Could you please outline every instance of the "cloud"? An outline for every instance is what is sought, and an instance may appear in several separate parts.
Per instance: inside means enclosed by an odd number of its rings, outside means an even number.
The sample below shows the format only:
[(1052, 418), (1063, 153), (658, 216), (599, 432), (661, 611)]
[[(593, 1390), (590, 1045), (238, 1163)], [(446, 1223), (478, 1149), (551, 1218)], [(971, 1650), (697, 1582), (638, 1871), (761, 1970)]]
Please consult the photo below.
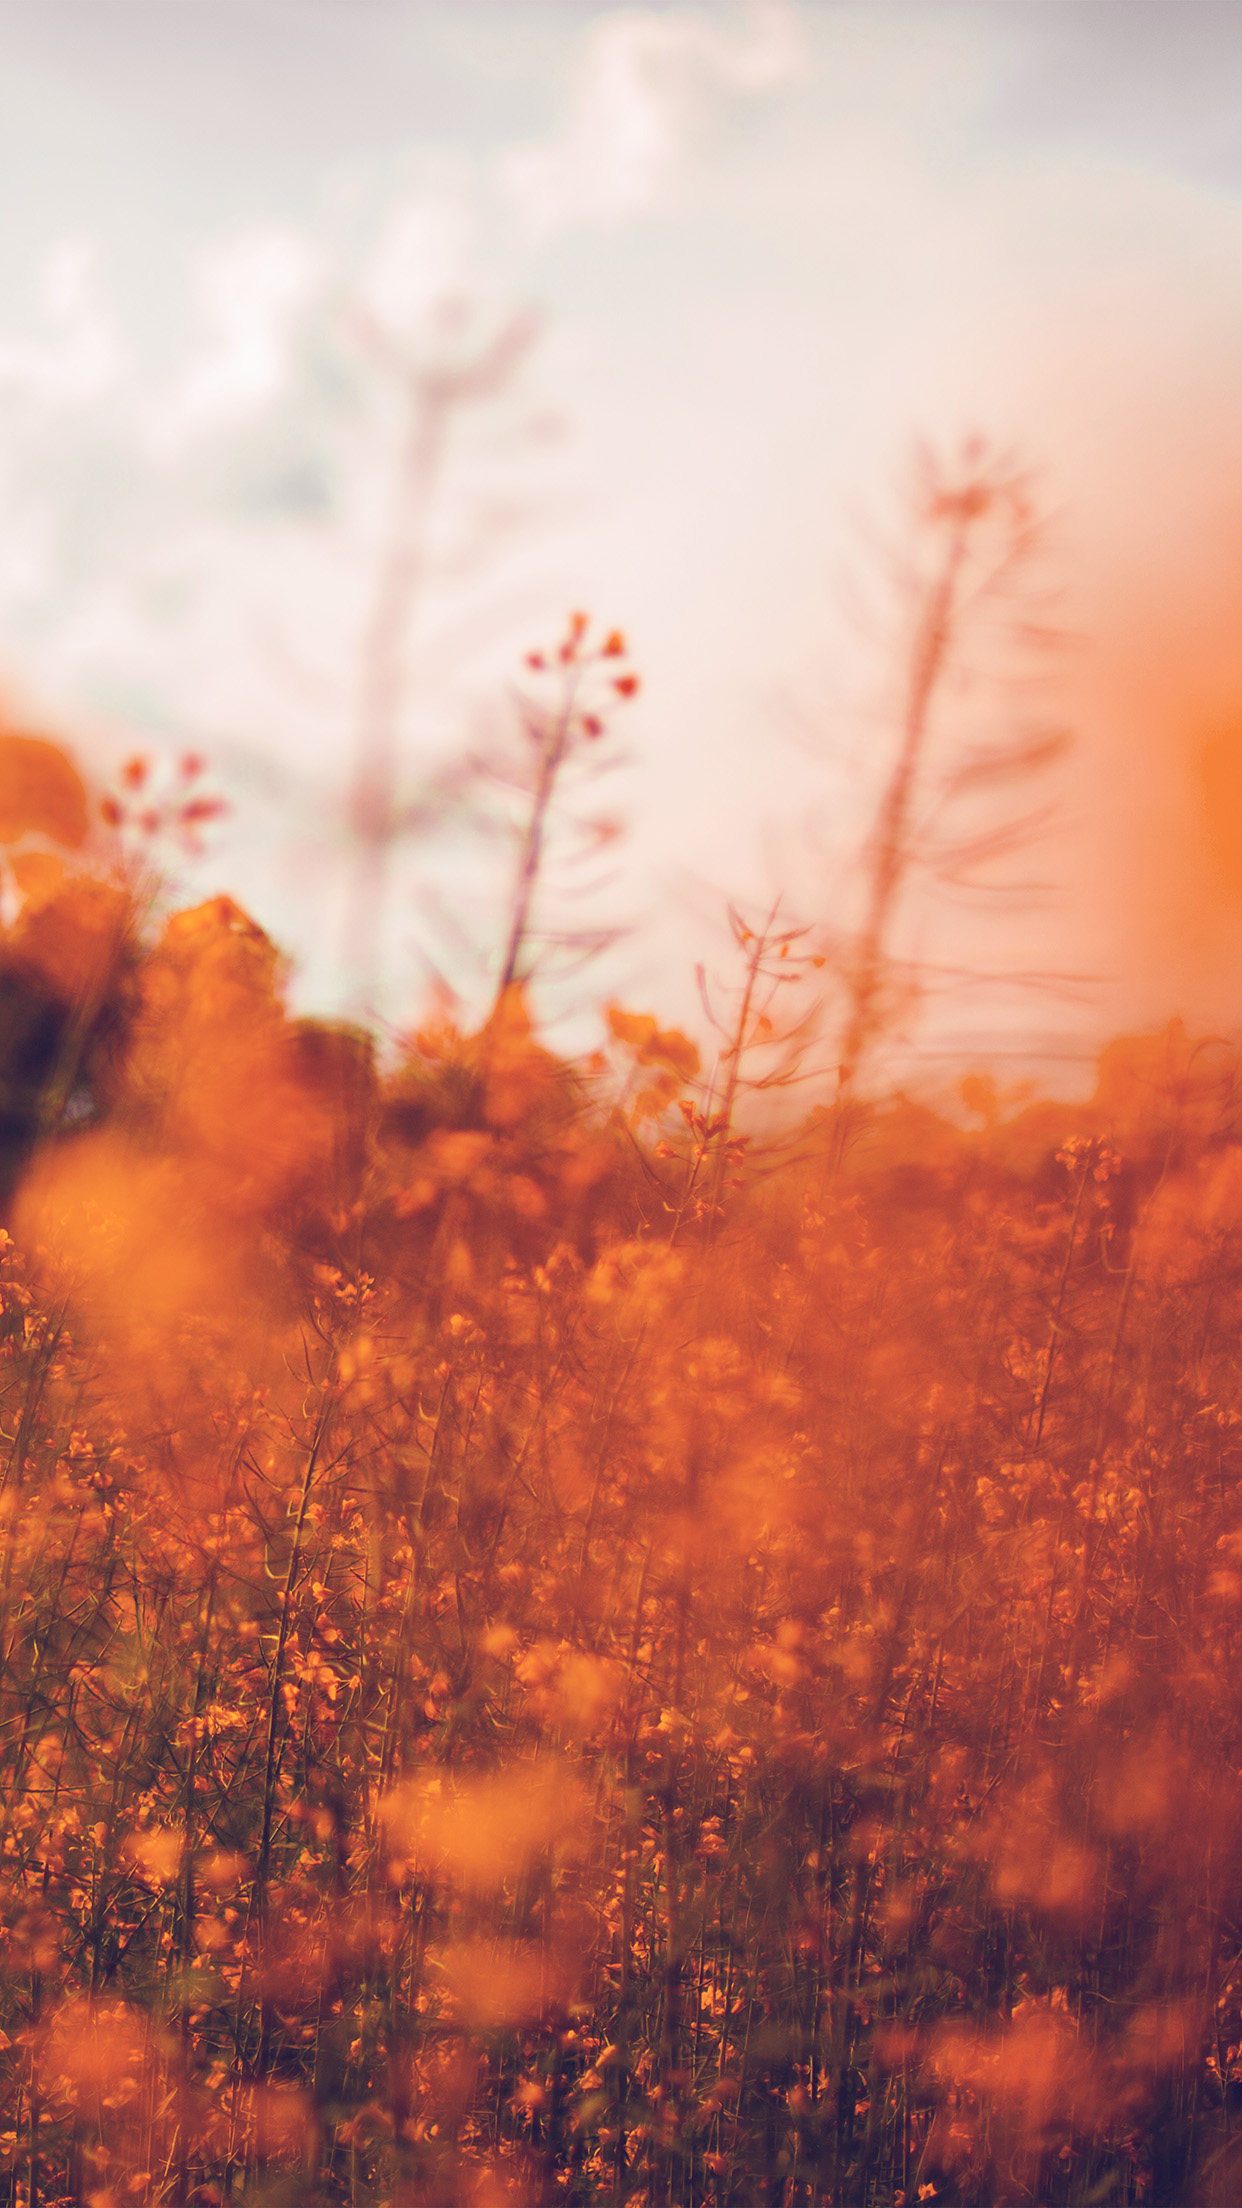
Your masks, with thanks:
[(474, 224), (464, 198), (447, 190), (415, 193), (400, 200), (388, 214), (360, 275), (358, 294), (363, 305), (394, 338), (422, 330), (429, 314), (451, 297), (468, 294), (473, 287), (472, 253)]
[(199, 259), (195, 284), (199, 338), (191, 366), (152, 419), (155, 446), (172, 449), (202, 431), (229, 426), (270, 404), (284, 389), (289, 375), (294, 325), (320, 279), (320, 255), (301, 233), (273, 226), (258, 226), (212, 246)]
[(0, 339), (0, 394), (6, 399), (20, 398), (55, 407), (89, 405), (115, 384), (123, 368), (123, 350), (113, 317), (101, 295), (96, 250), (89, 238), (71, 237), (57, 241), (44, 260), (38, 294), (40, 333), (31, 337)]
[(682, 10), (659, 14), (636, 10), (608, 13), (593, 26), (581, 58), (570, 111), (561, 132), (550, 141), (510, 149), (499, 165), (500, 184), (529, 231), (541, 237), (575, 222), (614, 223), (655, 204), (669, 187), (711, 109), (726, 101), (760, 96), (786, 83), (801, 66), (802, 52), (795, 10), (783, 0), (754, 0), (743, 28), (730, 30), (696, 12)]

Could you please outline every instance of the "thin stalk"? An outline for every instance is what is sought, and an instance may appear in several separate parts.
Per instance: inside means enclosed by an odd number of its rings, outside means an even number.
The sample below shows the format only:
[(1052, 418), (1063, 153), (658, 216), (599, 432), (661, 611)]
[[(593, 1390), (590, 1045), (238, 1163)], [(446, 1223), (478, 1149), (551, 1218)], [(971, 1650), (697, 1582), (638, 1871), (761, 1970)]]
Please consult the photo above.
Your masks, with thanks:
[(274, 2012), (267, 1977), (268, 1893), (274, 1808), (281, 1756), (281, 1709), (284, 1667), (290, 1631), (293, 1598), (301, 1562), (303, 1540), (311, 1496), (333, 1406), (336, 1354), (334, 1350), (324, 1382), (302, 1476), (293, 1540), (285, 1573), (268, 1699), (260, 1840), (256, 1859), (251, 1908), (257, 1932), (261, 1973), (259, 2044), (254, 2069), (260, 2083), (266, 2078), (270, 2059)]
[(845, 1139), (845, 1121), (860, 1067), (875, 1036), (893, 914), (910, 865), (910, 823), (935, 697), (945, 672), (953, 643), (958, 585), (969, 539), (971, 517), (963, 510), (953, 524), (940, 568), (925, 598), (914, 641), (898, 757), (882, 798), (873, 841), (868, 906), (856, 953), (849, 1014), (842, 1043), (838, 1075), (838, 1129), (834, 1155), (838, 1163)]
[(523, 834), (509, 930), (495, 1002), (496, 1008), (519, 976), (519, 968), (528, 933), (532, 905), (541, 872), (548, 813), (569, 746), (581, 669), (576, 666), (567, 676), (560, 709), (545, 725), (540, 744), (538, 765), (530, 812)]

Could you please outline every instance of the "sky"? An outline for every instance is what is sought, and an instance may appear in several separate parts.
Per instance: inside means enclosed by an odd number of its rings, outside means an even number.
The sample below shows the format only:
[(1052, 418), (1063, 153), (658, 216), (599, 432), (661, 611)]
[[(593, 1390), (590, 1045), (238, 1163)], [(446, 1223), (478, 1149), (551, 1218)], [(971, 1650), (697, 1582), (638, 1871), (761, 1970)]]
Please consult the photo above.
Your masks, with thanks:
[(177, 861), (182, 896), (231, 889), (289, 951), (299, 1007), (354, 1010), (363, 987), (346, 951), (357, 861), (344, 802), (356, 756), (362, 651), (395, 527), (409, 366), (468, 365), (511, 325), (527, 338), (500, 389), (457, 408), (422, 524), (422, 573), (402, 642), (399, 789), (412, 825), (391, 855), (369, 1004), (394, 1028), (415, 1020), (435, 978), (477, 1010), (494, 982), (511, 861), (460, 765), (512, 746), (523, 652), (558, 638), (571, 607), (625, 629), (643, 690), (611, 717), (620, 764), (584, 802), (605, 827), (576, 905), (568, 881), (549, 885), (548, 927), (615, 923), (621, 932), (598, 966), (545, 987), (541, 1010), (573, 1035), (605, 995), (695, 1024), (697, 962), (728, 1005), (727, 899), (846, 943), (866, 889), (865, 843), (894, 753), (917, 536), (907, 494), (918, 440), (950, 455), (974, 432), (1030, 470), (1041, 547), (1003, 611), (1063, 635), (1037, 672), (990, 686), (985, 639), (973, 690), (946, 699), (931, 779), (969, 743), (1018, 741), (1038, 716), (1072, 738), (1053, 766), (996, 793), (997, 816), (1049, 814), (1042, 836), (964, 894), (912, 872), (898, 946), (923, 966), (900, 1023), (926, 1067), (987, 1063), (1071, 1082), (1103, 1035), (1170, 1016), (1234, 1026), (1242, 928), (1242, 425), (1236, 400), (1242, 363), (1242, 18), (1222, 7), (1137, 0), (884, 0), (616, 7), (479, 0), (0, 0), (0, 678), (15, 716), (62, 732), (100, 779), (130, 753), (202, 752), (232, 808), (201, 861)]

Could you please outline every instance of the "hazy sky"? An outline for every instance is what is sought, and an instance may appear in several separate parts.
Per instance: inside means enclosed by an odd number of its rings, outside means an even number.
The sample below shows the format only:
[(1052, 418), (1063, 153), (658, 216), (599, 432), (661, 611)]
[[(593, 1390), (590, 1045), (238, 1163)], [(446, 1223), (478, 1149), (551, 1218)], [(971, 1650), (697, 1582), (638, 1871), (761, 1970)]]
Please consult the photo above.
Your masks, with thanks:
[[(463, 300), (480, 339), (518, 307), (538, 310), (541, 330), (502, 401), (463, 417), (438, 493), (434, 574), (412, 624), (404, 747), (407, 791), (494, 719), (520, 656), (579, 603), (626, 627), (645, 680), (617, 800), (631, 827), (611, 908), (636, 924), (600, 984), (685, 1016), (720, 897), (785, 891), (791, 913), (815, 923), (848, 915), (854, 853), (892, 741), (882, 713), (896, 631), (882, 546), (900, 541), (902, 473), (916, 435), (950, 443), (977, 426), (1038, 467), (1065, 619), (1077, 636), (1058, 705), (1078, 731), (1042, 869), (1055, 895), (923, 919), (927, 945), (995, 968), (1065, 966), (1101, 977), (1079, 1004), (968, 990), (937, 1031), (1075, 1050), (1095, 1031), (1185, 1006), (1228, 1017), (1242, 893), (1242, 834), (1204, 821), (1203, 763), (1242, 730), (1242, 420), (1242, 17), (1222, 7), (1096, 0), (604, 7), (509, 0), (0, 0), (0, 653), (12, 689), (104, 756), (194, 743), (216, 762), (237, 811), (192, 887), (234, 886), (298, 958), (302, 1002), (340, 1002), (341, 805), (356, 718), (358, 643), (375, 581), (400, 426), (392, 387), (357, 335), (360, 313), (425, 358), (438, 302)], [(425, 981), (418, 943), (468, 996), (503, 856), (473, 859), (462, 834), (433, 850), (411, 842), (396, 869), (385, 1009), (407, 1018)], [(1242, 810), (1242, 770), (1226, 763), (1209, 802)]]

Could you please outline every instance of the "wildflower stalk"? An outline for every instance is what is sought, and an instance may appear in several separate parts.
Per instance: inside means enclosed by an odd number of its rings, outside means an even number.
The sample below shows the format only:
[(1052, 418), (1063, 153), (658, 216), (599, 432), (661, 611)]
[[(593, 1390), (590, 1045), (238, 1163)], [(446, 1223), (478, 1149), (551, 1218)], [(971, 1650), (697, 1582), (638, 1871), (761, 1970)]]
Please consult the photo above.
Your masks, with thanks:
[(189, 2129), (192, 2046), (189, 1974), (193, 1963), (197, 1901), (195, 1879), (195, 1828), (202, 1715), (207, 1697), (212, 1651), (212, 1631), (218, 1586), (218, 1563), (212, 1562), (205, 1589), (190, 1716), (190, 1729), (183, 1796), (183, 1850), (180, 1871), (177, 1932), (170, 1949), (170, 1970), (175, 1963), (175, 1987), (179, 2110), (173, 2190), (174, 2208), (183, 2208), (189, 2193)]
[(1040, 1389), (1036, 1404), (1030, 1443), (1032, 1449), (1037, 1450), (1041, 1445), (1049, 1393), (1058, 1349), (1065, 1298), (1077, 1242), (1078, 1230), (1091, 1168), (1091, 1154), (1089, 1148), (1082, 1156), (1065, 1250), (1050, 1317), (1049, 1337)]
[(717, 1129), (715, 1156), (708, 1205), (707, 1233), (709, 1241), (714, 1238), (722, 1204), (725, 1175), (729, 1164), (734, 1115), (741, 1078), (742, 1059), (750, 1034), (752, 1006), (771, 940), (771, 930), (780, 902), (779, 897), (773, 904), (763, 928), (752, 937), (745, 968), (743, 989), (733, 1036), (724, 1055), (728, 1070), (720, 1103), (711, 1120)]
[[(283, 1583), (275, 1648), (273, 1653), (267, 1709), (260, 1835), (253, 1878), (251, 1910), (257, 1938), (260, 1969), (260, 2032), (253, 2073), (261, 2085), (268, 2073), (275, 2011), (271, 1995), (268, 1946), (268, 1896), (274, 1811), (281, 1756), (281, 1720), (285, 1661), (291, 1626), (293, 1598), (301, 1566), (303, 1542), (311, 1496), (333, 1409), (337, 1351), (333, 1350), (321, 1389), (320, 1400), (303, 1469), (292, 1543)], [(265, 2158), (260, 2146), (259, 2161)]]
[(867, 910), (853, 961), (849, 1011), (839, 1059), (837, 1157), (847, 1134), (846, 1119), (860, 1068), (877, 1030), (893, 913), (909, 867), (911, 814), (934, 701), (951, 648), (957, 590), (974, 514), (965, 504), (953, 520), (940, 566), (922, 606), (911, 657), (898, 757), (883, 794), (873, 837)]
[(521, 842), (510, 923), (495, 1000), (497, 1008), (517, 978), (530, 924), (531, 908), (541, 871), (548, 816), (574, 728), (576, 704), (582, 670), (575, 665), (567, 675), (560, 707), (537, 734), (538, 762), (530, 809)]

